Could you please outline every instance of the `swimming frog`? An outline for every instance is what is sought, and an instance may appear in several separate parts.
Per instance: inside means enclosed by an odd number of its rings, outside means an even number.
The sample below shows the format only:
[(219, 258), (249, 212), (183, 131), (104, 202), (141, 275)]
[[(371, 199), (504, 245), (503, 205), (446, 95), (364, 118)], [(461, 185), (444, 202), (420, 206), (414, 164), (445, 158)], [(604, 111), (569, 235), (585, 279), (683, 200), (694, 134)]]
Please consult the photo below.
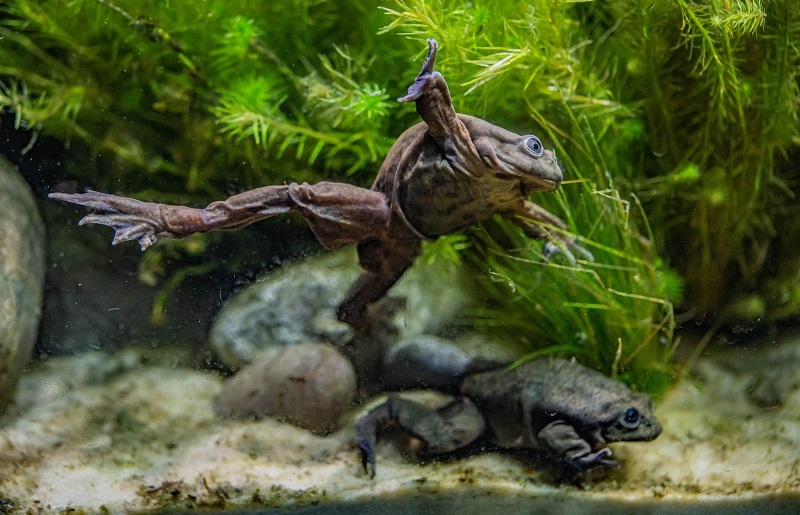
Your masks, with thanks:
[(591, 260), (591, 254), (562, 232), (567, 227), (560, 219), (527, 199), (532, 192), (556, 190), (562, 180), (562, 172), (553, 152), (545, 149), (538, 136), (516, 134), (480, 119), (455, 112), (445, 79), (434, 68), (438, 46), (436, 40), (428, 39), (428, 55), (416, 80), (399, 102), (414, 102), (423, 121), (405, 131), (392, 146), (370, 190), (338, 182), (324, 182), (267, 186), (237, 194), (225, 200), (214, 202), (202, 209), (146, 202), (94, 191), (79, 194), (51, 193), (49, 197), (94, 209), (79, 224), (102, 224), (115, 228), (114, 244), (136, 239), (144, 251), (160, 237), (181, 238), (198, 232), (240, 228), (256, 221), (283, 213), (296, 212), (303, 216), (322, 245), (328, 249), (354, 243), (358, 244), (359, 262), (364, 271), (351, 288), (337, 310), (338, 319), (357, 327), (364, 324), (367, 307), (380, 299), (410, 266), (420, 252), (422, 240), (432, 240), (499, 214), (522, 228), (530, 237), (547, 240), (546, 255), (558, 249), (574, 260), (572, 250)]

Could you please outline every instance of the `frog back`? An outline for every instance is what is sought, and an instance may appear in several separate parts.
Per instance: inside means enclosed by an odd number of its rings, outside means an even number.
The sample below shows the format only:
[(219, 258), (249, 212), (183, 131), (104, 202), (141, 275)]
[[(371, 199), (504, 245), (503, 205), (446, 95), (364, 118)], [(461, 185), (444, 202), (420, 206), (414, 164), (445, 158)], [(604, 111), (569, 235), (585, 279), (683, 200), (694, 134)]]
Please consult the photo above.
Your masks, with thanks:
[(428, 239), (451, 233), (488, 218), (495, 213), (509, 208), (520, 201), (523, 195), (518, 181), (511, 177), (504, 178), (489, 173), (479, 159), (449, 155), (428, 132), (426, 123), (422, 122), (406, 130), (393, 145), (371, 189), (385, 193), (390, 202), (393, 214), (399, 217), (421, 237)]
[(543, 427), (556, 420), (560, 420), (591, 433), (616, 419), (619, 406), (625, 404), (633, 394), (626, 386), (598, 372), (564, 359), (541, 358), (524, 363), (516, 368), (491, 371), (470, 376), (462, 383), (462, 393), (473, 400), (486, 414), (499, 445), (506, 447), (538, 447), (535, 436)]

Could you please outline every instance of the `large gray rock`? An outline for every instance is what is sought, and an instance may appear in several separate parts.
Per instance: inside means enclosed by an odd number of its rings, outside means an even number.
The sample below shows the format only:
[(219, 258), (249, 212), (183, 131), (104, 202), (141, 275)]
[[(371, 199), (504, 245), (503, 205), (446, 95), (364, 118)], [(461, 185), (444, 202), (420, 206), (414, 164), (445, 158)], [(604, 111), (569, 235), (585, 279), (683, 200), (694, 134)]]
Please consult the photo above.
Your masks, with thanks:
[(18, 376), (31, 357), (40, 317), (44, 277), (44, 229), (30, 188), (8, 161), (0, 157), (0, 411), (10, 402)]
[[(352, 338), (352, 328), (336, 319), (336, 308), (360, 273), (355, 250), (351, 247), (282, 266), (230, 298), (220, 311), (210, 330), (209, 343), (216, 354), (229, 366), (236, 369), (258, 360), (259, 355), (269, 348), (308, 342), (328, 343), (340, 347)], [(438, 266), (417, 262), (390, 291), (389, 296), (397, 300), (400, 307), (392, 317), (398, 338), (406, 338), (426, 333), (437, 334), (444, 325), (451, 324), (469, 301), (462, 279), (454, 272), (448, 273)]]

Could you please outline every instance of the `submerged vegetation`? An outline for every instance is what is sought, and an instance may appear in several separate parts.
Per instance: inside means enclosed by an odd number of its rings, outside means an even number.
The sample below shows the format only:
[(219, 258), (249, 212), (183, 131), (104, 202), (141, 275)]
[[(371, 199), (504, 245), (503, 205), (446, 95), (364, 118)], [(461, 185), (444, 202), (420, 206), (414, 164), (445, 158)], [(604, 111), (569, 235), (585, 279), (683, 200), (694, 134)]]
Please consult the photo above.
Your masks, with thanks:
[(535, 200), (566, 220), (596, 261), (543, 260), (540, 246), (503, 221), (495, 221), (428, 246), (429, 257), (472, 264), (490, 300), (473, 313), (481, 326), (499, 328), (537, 352), (570, 354), (642, 387), (659, 391), (670, 372), (668, 363), (673, 347), (673, 302), (700, 320), (728, 323), (742, 318), (768, 320), (800, 313), (800, 168), (797, 164), (800, 51), (800, 4), (789, 0), (566, 1), (438, 0), (284, 0), (275, 2), (86, 0), (0, 0), (0, 121), (62, 138), (71, 145), (69, 175), (92, 187), (160, 200), (201, 203), (260, 185), (293, 181), (342, 180), (368, 186), (395, 137), (418, 120), (412, 108), (394, 103), (414, 77), (428, 37), (437, 37), (442, 48), (437, 65), (448, 81), (456, 108), (521, 133), (539, 133), (562, 160), (566, 180), (559, 193), (537, 195)]

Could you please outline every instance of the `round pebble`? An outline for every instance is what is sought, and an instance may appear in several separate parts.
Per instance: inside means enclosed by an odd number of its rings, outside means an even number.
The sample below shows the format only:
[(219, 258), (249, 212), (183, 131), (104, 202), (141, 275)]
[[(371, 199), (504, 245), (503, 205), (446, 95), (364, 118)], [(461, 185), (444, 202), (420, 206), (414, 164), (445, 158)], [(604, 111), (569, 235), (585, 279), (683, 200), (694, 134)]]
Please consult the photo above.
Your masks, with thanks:
[(356, 376), (352, 364), (337, 349), (325, 344), (304, 343), (292, 346), (273, 349), (258, 361), (243, 368), (223, 385), (223, 389), (215, 400), (216, 411), (221, 417), (253, 419), (269, 416), (312, 430), (324, 432), (335, 429), (339, 417), (351, 404), (356, 392)]

